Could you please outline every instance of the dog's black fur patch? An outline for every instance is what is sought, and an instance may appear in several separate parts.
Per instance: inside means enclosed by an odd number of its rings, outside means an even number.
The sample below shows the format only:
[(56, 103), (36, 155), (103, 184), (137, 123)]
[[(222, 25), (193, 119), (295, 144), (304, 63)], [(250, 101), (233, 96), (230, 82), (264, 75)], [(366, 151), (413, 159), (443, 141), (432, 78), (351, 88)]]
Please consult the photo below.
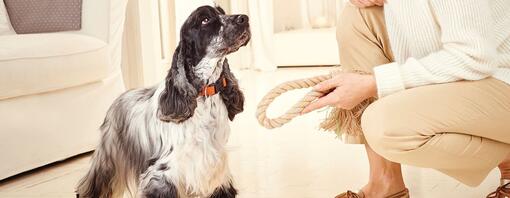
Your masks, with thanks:
[(228, 187), (221, 187), (216, 189), (215, 192), (208, 198), (235, 198), (238, 193), (237, 190), (233, 187), (232, 182), (230, 182)]
[(172, 183), (163, 175), (159, 175), (159, 177), (157, 177), (153, 176), (149, 182), (144, 188), (142, 193), (142, 197), (147, 198), (178, 198), (179, 196), (176, 186)]
[(221, 92), (220, 93), (223, 101), (226, 106), (227, 106), (228, 114), (229, 119), (232, 121), (237, 114), (242, 112), (244, 109), (244, 95), (240, 89), (237, 80), (233, 74), (230, 70), (229, 65), (227, 60), (225, 60), (223, 64), (223, 74), (221, 75), (227, 79), (228, 83), (226, 88)]

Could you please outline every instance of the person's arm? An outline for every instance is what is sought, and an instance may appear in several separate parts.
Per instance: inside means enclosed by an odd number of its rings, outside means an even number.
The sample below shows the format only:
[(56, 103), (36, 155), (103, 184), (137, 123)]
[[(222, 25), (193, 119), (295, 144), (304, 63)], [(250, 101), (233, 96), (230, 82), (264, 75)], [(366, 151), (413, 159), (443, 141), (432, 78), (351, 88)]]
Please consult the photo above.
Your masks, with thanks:
[(490, 76), (497, 66), (493, 60), (495, 55), (497, 55), (497, 48), (493, 31), (493, 21), (489, 1), (485, 0), (431, 0), (431, 5), (441, 30), (441, 34), (442, 46), (440, 50), (418, 59), (414, 58), (409, 58), (404, 64), (392, 63), (379, 66), (374, 68), (374, 72), (379, 98), (395, 92), (409, 88), (432, 84), (452, 82), (462, 80), (479, 80)]

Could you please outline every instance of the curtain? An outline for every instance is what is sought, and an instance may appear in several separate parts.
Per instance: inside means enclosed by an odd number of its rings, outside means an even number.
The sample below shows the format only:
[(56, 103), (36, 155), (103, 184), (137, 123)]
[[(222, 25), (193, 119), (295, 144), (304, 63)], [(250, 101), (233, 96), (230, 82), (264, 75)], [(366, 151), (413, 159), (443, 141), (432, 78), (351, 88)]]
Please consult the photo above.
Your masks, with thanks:
[(273, 27), (273, 17), (272, 0), (216, 0), (215, 2), (226, 10), (230, 14), (244, 14), (248, 15), (250, 19), (251, 41), (246, 47), (242, 48), (237, 52), (228, 57), (231, 66), (243, 69), (250, 69), (262, 71), (271, 71), (276, 70), (276, 66), (272, 60), (272, 53), (273, 45), (272, 47)]

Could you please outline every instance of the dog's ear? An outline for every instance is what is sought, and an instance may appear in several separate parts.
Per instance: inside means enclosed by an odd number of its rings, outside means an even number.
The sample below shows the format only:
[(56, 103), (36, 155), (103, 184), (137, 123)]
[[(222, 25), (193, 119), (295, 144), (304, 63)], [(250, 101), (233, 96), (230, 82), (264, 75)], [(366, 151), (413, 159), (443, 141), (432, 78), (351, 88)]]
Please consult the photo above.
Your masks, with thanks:
[(181, 43), (176, 50), (173, 57), (172, 66), (166, 78), (165, 88), (161, 94), (159, 99), (158, 118), (162, 121), (180, 123), (192, 117), (197, 104), (196, 100), (198, 91), (190, 82), (186, 74), (186, 62), (184, 54), (185, 48), (186, 46)]
[(216, 9), (223, 15), (227, 14), (226, 13), (223, 8), (218, 5), (216, 5)]
[(222, 99), (227, 108), (228, 112), (228, 116), (231, 121), (233, 120), (236, 115), (237, 114), (242, 112), (244, 107), (244, 96), (238, 85), (238, 81), (230, 70), (228, 62), (226, 58), (225, 59), (223, 63), (223, 71), (222, 75), (227, 81), (227, 86), (224, 90), (220, 92)]

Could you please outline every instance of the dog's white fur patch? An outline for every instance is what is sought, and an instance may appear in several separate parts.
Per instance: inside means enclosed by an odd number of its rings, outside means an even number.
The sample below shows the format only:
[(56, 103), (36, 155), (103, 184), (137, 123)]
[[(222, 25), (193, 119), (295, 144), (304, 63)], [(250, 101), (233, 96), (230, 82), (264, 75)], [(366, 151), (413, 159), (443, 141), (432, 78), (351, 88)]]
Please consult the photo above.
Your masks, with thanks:
[(222, 57), (213, 57), (205, 56), (195, 67), (195, 72), (201, 80), (207, 84), (210, 84), (216, 82), (219, 78), (221, 74), (223, 65), (224, 58)]
[[(199, 196), (205, 196), (211, 194), (218, 186), (227, 185), (231, 178), (231, 175), (228, 168), (227, 153), (225, 148), (230, 132), (228, 113), (219, 94), (207, 98), (203, 97), (198, 99), (198, 103), (194, 116), (180, 124), (162, 122), (157, 119), (152, 119), (155, 123), (149, 124), (152, 129), (148, 131), (140, 132), (141, 134), (148, 133), (154, 138), (162, 140), (161, 150), (163, 154), (158, 158), (154, 165), (150, 167), (142, 177), (141, 183), (148, 182), (143, 180), (144, 177), (150, 179), (152, 174), (165, 174), (179, 189), (180, 193), (192, 194)], [(158, 104), (158, 100), (151, 100), (146, 106), (140, 108), (149, 108), (152, 110), (146, 112), (155, 112)], [(156, 169), (162, 164), (171, 166), (168, 170), (162, 171)], [(164, 84), (161, 84), (154, 95), (160, 95), (164, 88)], [(137, 127), (142, 125), (135, 124)]]

